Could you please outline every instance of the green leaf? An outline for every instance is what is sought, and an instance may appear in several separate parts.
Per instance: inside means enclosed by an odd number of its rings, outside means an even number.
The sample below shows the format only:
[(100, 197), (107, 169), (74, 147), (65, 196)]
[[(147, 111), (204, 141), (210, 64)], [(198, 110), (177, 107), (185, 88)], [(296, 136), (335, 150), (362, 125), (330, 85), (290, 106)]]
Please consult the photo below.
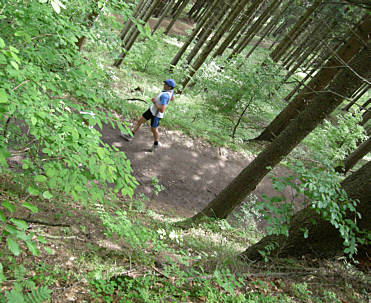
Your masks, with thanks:
[(4, 214), (0, 211), (0, 221), (2, 222), (6, 222), (6, 218)]
[(97, 151), (97, 153), (101, 160), (102, 159), (103, 160), (104, 159), (105, 151), (103, 148), (98, 148)]
[(2, 206), (8, 210), (9, 212), (13, 213), (15, 209), (14, 205), (9, 202), (9, 201), (6, 200), (2, 202)]
[(12, 218), (10, 220), (18, 229), (22, 230), (26, 230), (28, 228), (28, 224), (23, 220)]
[(19, 291), (15, 289), (14, 289), (9, 292), (6, 293), (6, 295), (7, 303), (24, 303), (26, 302), (22, 293)]
[(51, 255), (53, 254), (53, 250), (52, 249), (48, 247), (44, 247), (44, 250)]
[(57, 14), (59, 14), (61, 10), (58, 2), (54, 1), (52, 1), (51, 4), (54, 10)]
[(8, 99), (8, 96), (3, 88), (1, 88), (0, 91), (0, 103), (7, 103)]
[(16, 256), (19, 256), (21, 252), (21, 251), (18, 244), (15, 240), (11, 238), (7, 238), (8, 249)]
[(30, 195), (35, 196), (39, 195), (39, 191), (36, 189), (32, 187), (28, 187), (27, 190)]
[(46, 199), (51, 199), (53, 197), (51, 193), (49, 191), (45, 191), (44, 193), (43, 191), (43, 197)]
[(37, 119), (34, 115), (33, 117), (32, 115), (31, 120), (32, 125), (36, 125), (37, 121)]
[(36, 182), (45, 182), (47, 181), (47, 177), (43, 175), (36, 175), (38, 176), (34, 176), (36, 177), (34, 178)]
[(4, 48), (5, 47), (5, 43), (3, 39), (1, 37), (0, 40), (0, 48)]
[(57, 171), (53, 168), (49, 168), (45, 170), (46, 175), (51, 178), (52, 177), (54, 177), (56, 172)]
[(48, 243), (46, 239), (42, 236), (38, 236), (37, 238), (40, 243), (47, 244)]
[(14, 61), (12, 61), (14, 60), (10, 61), (10, 63), (17, 71), (19, 68), (18, 64)]
[(22, 206), (28, 209), (33, 213), (37, 213), (38, 211), (38, 210), (37, 206), (34, 205), (28, 202), (24, 202), (23, 204), (22, 202)]
[(31, 241), (26, 241), (26, 244), (28, 248), (34, 256), (38, 256), (39, 252), (38, 248), (37, 247), (35, 242)]

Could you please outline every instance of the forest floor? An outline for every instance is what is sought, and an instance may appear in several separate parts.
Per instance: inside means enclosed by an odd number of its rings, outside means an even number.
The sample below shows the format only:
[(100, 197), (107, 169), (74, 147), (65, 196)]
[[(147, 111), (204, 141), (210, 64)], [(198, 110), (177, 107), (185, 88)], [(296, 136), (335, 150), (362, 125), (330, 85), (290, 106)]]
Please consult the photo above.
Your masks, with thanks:
[[(130, 160), (134, 175), (140, 183), (136, 191), (144, 194), (151, 199), (150, 206), (161, 212), (172, 210), (173, 214), (184, 217), (191, 216), (203, 208), (245, 167), (252, 161), (253, 157), (221, 147), (215, 147), (200, 139), (193, 139), (177, 131), (168, 130), (160, 127), (160, 148), (153, 153), (149, 150), (153, 143), (153, 137), (147, 122), (140, 130), (132, 141), (128, 142), (121, 138), (119, 130), (105, 125), (102, 130), (102, 140), (124, 152)], [(273, 189), (270, 177), (265, 177), (257, 187), (253, 194), (260, 198), (264, 195), (273, 196), (279, 194)], [(153, 183), (156, 179), (164, 188), (158, 195), (154, 195)], [(276, 167), (273, 171), (274, 176), (286, 175), (289, 171), (282, 167)], [(289, 188), (281, 192), (289, 202), (293, 199), (294, 193)]]

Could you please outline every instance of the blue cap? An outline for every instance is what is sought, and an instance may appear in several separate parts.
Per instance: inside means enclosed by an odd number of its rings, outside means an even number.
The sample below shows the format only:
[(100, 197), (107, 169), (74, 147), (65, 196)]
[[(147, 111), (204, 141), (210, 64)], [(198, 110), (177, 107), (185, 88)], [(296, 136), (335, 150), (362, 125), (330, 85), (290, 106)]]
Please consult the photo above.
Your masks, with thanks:
[(168, 79), (164, 81), (164, 83), (173, 88), (177, 85), (176, 84), (174, 80), (172, 79)]

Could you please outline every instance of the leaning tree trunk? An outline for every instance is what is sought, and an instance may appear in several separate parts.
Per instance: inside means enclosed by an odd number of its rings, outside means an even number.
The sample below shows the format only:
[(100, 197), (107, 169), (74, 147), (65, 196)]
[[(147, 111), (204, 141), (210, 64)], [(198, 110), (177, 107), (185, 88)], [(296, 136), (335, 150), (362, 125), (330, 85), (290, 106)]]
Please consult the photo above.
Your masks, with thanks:
[(370, 137), (365, 141), (360, 144), (357, 149), (352, 152), (352, 153), (348, 155), (344, 161), (344, 166), (340, 166), (336, 168), (337, 173), (338, 172), (342, 172), (346, 173), (347, 172), (351, 169), (365, 156), (370, 152), (371, 152), (371, 137)]
[[(343, 251), (344, 247), (343, 245), (344, 239), (342, 239), (338, 230), (329, 222), (325, 220), (311, 207), (307, 207), (295, 214), (290, 221), (289, 236), (279, 235), (275, 235), (267, 236), (254, 245), (250, 247), (242, 253), (241, 257), (250, 260), (260, 260), (262, 257), (259, 251), (264, 251), (267, 245), (274, 245), (275, 249), (271, 251), (271, 256), (288, 257), (300, 257), (307, 254), (317, 257), (332, 257)], [(342, 188), (347, 192), (348, 197), (360, 201), (357, 210), (362, 216), (361, 220), (357, 220), (357, 226), (362, 230), (369, 231), (371, 226), (371, 209), (369, 206), (369, 198), (371, 195), (371, 161), (345, 179), (341, 184)], [(306, 239), (303, 234), (303, 228), (308, 230), (308, 236)], [(353, 212), (353, 219), (352, 214), (348, 214), (348, 219), (355, 220)]]
[(171, 0), (166, 4), (165, 8), (161, 14), (158, 21), (157, 22), (153, 28), (151, 34), (153, 35), (157, 30), (160, 26), (162, 22), (167, 15), (169, 11), (173, 5), (174, 4), (173, 1), (175, 0)]
[(371, 31), (371, 17), (367, 14), (354, 30), (353, 28), (348, 35), (350, 37), (346, 42), (339, 50), (336, 55), (331, 58), (327, 63), (306, 86), (303, 90), (299, 92), (293, 100), (265, 129), (255, 140), (262, 140), (271, 141), (285, 129), (292, 119), (294, 119), (311, 101), (316, 95), (326, 87), (331, 80), (343, 67), (350, 59), (358, 53), (360, 48), (364, 47), (364, 41), (367, 41)]
[(201, 211), (191, 219), (196, 220), (205, 216), (223, 219), (227, 217), (256, 187), (266, 174), (282, 160), (286, 156), (320, 123), (342, 103), (344, 97), (350, 96), (362, 85), (363, 81), (371, 76), (371, 45), (367, 41), (367, 46), (363, 46), (360, 52), (349, 64), (350, 68), (345, 68), (335, 76), (326, 92), (318, 93), (314, 100), (302, 111), (272, 143), (266, 148), (225, 188)]
[(278, 62), (278, 61), (285, 52), (288, 47), (296, 38), (300, 33), (303, 26), (316, 9), (321, 5), (322, 1), (323, 0), (316, 0), (314, 3), (298, 21), (292, 29), (279, 44), (274, 50), (271, 54), (271, 57), (273, 61)]
[(370, 86), (369, 84), (365, 84), (364, 87), (361, 88), (360, 91), (355, 94), (355, 96), (353, 96), (353, 100), (346, 105), (342, 110), (347, 111), (349, 111), (352, 106), (357, 103), (358, 100), (369, 90)]
[(197, 36), (201, 29), (209, 19), (217, 5), (219, 1), (215, 1), (213, 5), (211, 6), (210, 7), (202, 19), (197, 25), (196, 27), (178, 52), (172, 60), (170, 64), (170, 69), (172, 70), (174, 66), (176, 66), (179, 61), (191, 43), (195, 38)]
[(249, 51), (247, 55), (246, 54), (245, 59), (249, 58), (250, 56), (254, 51), (271, 31), (277, 23), (281, 17), (286, 11), (291, 4), (292, 1), (289, 1), (282, 9), (279, 13), (278, 11), (275, 16), (269, 23), (263, 31), (260, 38), (255, 44)]
[(167, 27), (164, 33), (164, 34), (168, 35), (170, 31), (173, 26), (189, 2), (191, 0), (184, 0), (182, 4), (176, 12), (171, 21)]
[(261, 27), (271, 15), (272, 11), (274, 11), (278, 8), (282, 1), (283, 0), (275, 0), (270, 4), (268, 8), (266, 8), (256, 21), (252, 25), (247, 32), (244, 38), (241, 42), (227, 59), (227, 60), (231, 60), (234, 55), (237, 54), (241, 53), (251, 41), (254, 37)]
[(260, 7), (260, 1), (254, 1), (247, 10), (241, 17), (240, 21), (236, 24), (232, 30), (225, 39), (221, 45), (215, 52), (213, 55), (213, 58), (220, 56), (224, 53), (225, 49), (230, 45), (232, 41), (240, 31), (244, 29), (244, 26), (249, 19), (250, 19), (252, 14), (255, 12), (258, 7)]
[(204, 48), (201, 53), (196, 60), (191, 69), (187, 78), (183, 81), (182, 85), (184, 90), (189, 82), (193, 76), (198, 70), (202, 65), (220, 40), (223, 35), (230, 27), (233, 23), (236, 17), (243, 11), (245, 6), (248, 4), (249, 0), (244, 0), (239, 2), (231, 12), (230, 14), (218, 28), (216, 32)]

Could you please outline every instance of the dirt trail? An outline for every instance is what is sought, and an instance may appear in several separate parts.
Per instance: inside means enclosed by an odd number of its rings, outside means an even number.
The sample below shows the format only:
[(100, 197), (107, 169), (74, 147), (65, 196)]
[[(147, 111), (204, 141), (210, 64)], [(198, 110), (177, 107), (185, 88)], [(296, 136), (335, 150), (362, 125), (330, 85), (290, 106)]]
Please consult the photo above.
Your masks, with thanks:
[[(247, 158), (236, 152), (225, 149), (216, 148), (206, 143), (175, 131), (170, 131), (160, 127), (160, 139), (161, 147), (154, 153), (148, 151), (153, 142), (152, 134), (148, 125), (144, 125), (131, 142), (127, 142), (120, 137), (119, 130), (107, 125), (102, 129), (103, 141), (125, 152), (131, 162), (133, 174), (140, 183), (135, 193), (143, 193), (151, 199), (150, 203), (152, 207), (158, 210), (174, 212), (177, 216), (191, 216), (207, 205), (209, 201), (232, 180), (245, 167), (251, 162), (253, 158)], [(263, 194), (270, 195), (275, 195), (270, 179), (266, 176), (253, 193), (259, 197)], [(166, 188), (156, 196), (153, 192), (152, 178), (157, 178), (159, 183)], [(276, 168), (273, 174), (285, 174), (286, 170), (282, 168)], [(292, 192), (288, 190), (284, 193), (288, 199), (292, 199)]]

